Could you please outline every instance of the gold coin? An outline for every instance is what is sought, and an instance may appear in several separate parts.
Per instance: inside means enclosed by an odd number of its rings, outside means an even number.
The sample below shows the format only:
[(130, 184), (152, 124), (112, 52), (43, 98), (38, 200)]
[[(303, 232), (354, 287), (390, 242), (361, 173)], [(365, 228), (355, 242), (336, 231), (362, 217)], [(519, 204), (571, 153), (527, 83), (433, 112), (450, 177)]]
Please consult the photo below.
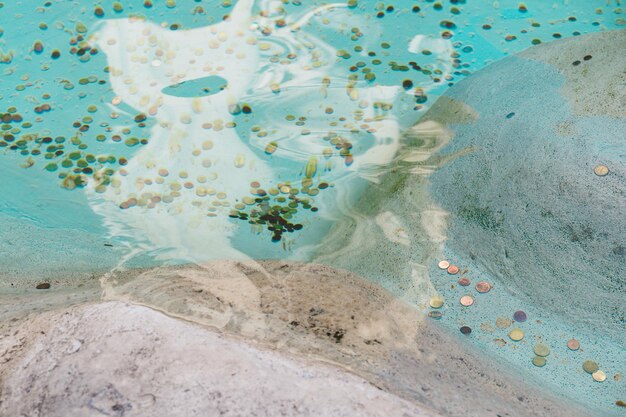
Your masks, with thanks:
[(572, 339), (567, 342), (567, 347), (571, 350), (575, 351), (579, 349), (580, 348), (580, 344), (578, 340), (574, 339)]
[(606, 379), (606, 374), (602, 370), (598, 370), (594, 372), (593, 371), (592, 377), (595, 381), (600, 382), (604, 382)]
[(534, 352), (537, 356), (544, 357), (548, 356), (550, 354), (550, 350), (548, 346), (544, 344), (541, 343), (534, 346)]
[(489, 282), (482, 281), (480, 282), (478, 282), (475, 287), (478, 292), (481, 293), (486, 293), (490, 291), (491, 289), (491, 284), (487, 283)]
[(438, 265), (439, 268), (445, 270), (450, 266), (450, 263), (447, 261), (443, 260), (439, 262)]
[(436, 308), (437, 309), (442, 307), (444, 303), (444, 301), (442, 297), (440, 296), (435, 296), (431, 298), (429, 303), (432, 308)]
[(602, 164), (597, 166), (594, 169), (594, 173), (598, 176), (604, 176), (608, 175), (609, 171), (608, 167)]
[(469, 295), (465, 295), (460, 298), (460, 304), (467, 307), (470, 306), (474, 303), (474, 298)]
[(546, 362), (546, 360), (545, 358), (540, 356), (536, 356), (532, 361), (533, 365), (538, 366), (536, 367), (541, 367), (545, 366)]
[(599, 368), (598, 364), (595, 362), (591, 360), (587, 360), (583, 362), (583, 368), (585, 372), (592, 374), (598, 370)]
[(523, 339), (524, 337), (524, 333), (521, 329), (517, 328), (516, 328), (512, 330), (508, 334), (512, 341), (519, 341)]
[(501, 329), (503, 329), (507, 328), (512, 324), (512, 320), (510, 318), (506, 317), (498, 317), (496, 320), (496, 326)]

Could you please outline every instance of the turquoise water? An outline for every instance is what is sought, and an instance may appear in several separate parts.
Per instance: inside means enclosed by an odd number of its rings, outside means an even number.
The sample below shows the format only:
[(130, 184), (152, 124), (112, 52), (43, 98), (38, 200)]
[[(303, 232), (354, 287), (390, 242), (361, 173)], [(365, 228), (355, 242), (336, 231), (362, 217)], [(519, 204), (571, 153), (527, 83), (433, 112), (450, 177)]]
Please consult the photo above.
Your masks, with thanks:
[[(454, 1), (342, 2), (202, 1), (170, 2), (124, 2), (16, 1), (1, 3), (0, 12), (0, 113), (5, 114), (1, 173), (2, 258), (3, 287), (20, 287), (23, 277), (55, 278), (68, 272), (104, 272), (114, 269), (234, 258), (320, 260), (320, 246), (333, 246), (324, 238), (359, 204), (402, 150), (401, 133), (411, 127), (451, 87), (494, 62), (542, 42), (625, 27), (626, 11), (614, 2), (579, 0), (553, 2), (537, 1)], [(446, 305), (441, 323), (454, 331), (472, 321), (472, 341), (536, 380), (607, 415), (619, 413), (614, 404), (625, 388), (614, 376), (624, 372), (623, 320), (598, 333), (564, 313), (541, 307), (506, 282), (497, 282), (489, 295), (493, 301), (470, 310)], [(410, 274), (394, 274), (384, 265), (379, 270), (368, 264), (351, 268), (417, 305), (426, 304)], [(493, 344), (494, 337), (507, 338), (503, 330), (479, 333), (476, 324), (512, 314), (516, 309), (524, 309), (531, 319), (520, 326), (527, 332), (526, 340), (515, 348)], [(445, 273), (438, 273), (434, 259), (410, 259), (430, 272), (430, 289), (449, 299), (459, 298), (459, 288), (450, 288)], [(530, 337), (538, 336), (554, 348), (547, 366), (533, 367)], [(582, 356), (598, 361), (609, 378), (598, 384), (580, 370)], [(476, 271), (481, 267), (448, 247), (443, 256)], [(569, 352), (561, 339), (577, 336), (585, 352)], [(371, 216), (379, 223), (393, 224), (393, 218)], [(542, 331), (530, 324), (542, 320)]]

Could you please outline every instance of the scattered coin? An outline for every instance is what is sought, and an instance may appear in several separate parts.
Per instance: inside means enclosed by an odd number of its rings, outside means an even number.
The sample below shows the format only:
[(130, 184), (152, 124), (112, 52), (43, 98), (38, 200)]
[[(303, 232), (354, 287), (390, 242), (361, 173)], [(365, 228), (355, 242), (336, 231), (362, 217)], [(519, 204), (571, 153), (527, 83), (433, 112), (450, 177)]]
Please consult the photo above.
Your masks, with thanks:
[(510, 327), (513, 322), (510, 318), (504, 317), (498, 317), (496, 320), (496, 326), (501, 329), (504, 329)]
[(602, 370), (598, 370), (594, 372), (593, 371), (592, 377), (595, 381), (600, 382), (604, 382), (606, 379), (606, 374)]
[(460, 332), (465, 335), (471, 334), (472, 330), (470, 327), (466, 326), (463, 326), (460, 328)]
[(428, 314), (429, 317), (437, 320), (441, 318), (442, 317), (442, 313), (439, 311), (430, 311)]
[(450, 265), (451, 264), (447, 261), (443, 260), (438, 263), (438, 267), (441, 269), (446, 270)]
[(485, 322), (483, 323), (481, 323), (480, 328), (481, 331), (488, 333), (493, 333), (495, 330), (493, 326), (489, 323)]
[(431, 307), (437, 309), (442, 307), (444, 303), (444, 301), (442, 297), (440, 296), (435, 296), (431, 298), (429, 303)]
[(585, 372), (592, 374), (598, 370), (599, 368), (598, 364), (595, 362), (591, 360), (587, 360), (583, 362), (583, 368)]
[(470, 279), (465, 277), (461, 277), (463, 278), (458, 278), (460, 279), (456, 282), (460, 285), (463, 286), (469, 286), (471, 283)]
[(594, 173), (598, 176), (604, 176), (608, 175), (609, 171), (608, 167), (604, 165), (599, 165), (594, 168)]
[(454, 275), (458, 273), (459, 271), (459, 267), (455, 265), (451, 265), (447, 268), (447, 272), (452, 275)]
[(486, 293), (490, 291), (491, 289), (491, 284), (488, 284), (490, 283), (483, 281), (481, 281), (477, 283), (475, 287), (478, 292), (481, 293)]
[(474, 303), (474, 301), (473, 297), (469, 295), (465, 295), (460, 298), (460, 304), (467, 307), (470, 306)]
[(533, 365), (538, 366), (536, 367), (541, 367), (545, 366), (546, 362), (546, 360), (545, 358), (540, 356), (535, 356), (532, 361)]
[(516, 328), (512, 330), (508, 334), (512, 341), (519, 341), (523, 339), (524, 337), (524, 332), (520, 329)]
[(544, 344), (540, 343), (534, 346), (534, 352), (537, 356), (544, 357), (548, 356), (550, 354), (550, 350), (548, 346)]
[(574, 339), (572, 339), (567, 342), (567, 347), (571, 350), (575, 351), (579, 349), (580, 348), (580, 344), (578, 340)]
[(525, 312), (520, 310), (519, 310), (514, 313), (513, 317), (516, 322), (524, 322), (527, 320), (527, 316)]

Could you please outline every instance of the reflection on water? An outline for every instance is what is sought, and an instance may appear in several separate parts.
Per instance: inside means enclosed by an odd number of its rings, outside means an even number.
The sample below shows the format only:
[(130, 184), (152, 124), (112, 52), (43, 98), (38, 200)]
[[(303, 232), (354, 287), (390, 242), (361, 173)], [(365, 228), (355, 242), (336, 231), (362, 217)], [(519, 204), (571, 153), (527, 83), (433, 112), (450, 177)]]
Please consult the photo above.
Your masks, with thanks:
[[(172, 31), (147, 21), (133, 18), (105, 21), (94, 35), (95, 44), (106, 53), (116, 104), (128, 104), (137, 114), (135, 121), (152, 123), (148, 141), (115, 175), (88, 183), (92, 208), (103, 216), (113, 236), (128, 236), (135, 251), (158, 251), (157, 258), (200, 262), (210, 259), (268, 256), (265, 241), (282, 241), (284, 250), (293, 239), (288, 235), (297, 231), (321, 238), (319, 222), (330, 219), (337, 200), (343, 198), (359, 176), (375, 179), (377, 171), (394, 157), (398, 147), (399, 126), (394, 107), (405, 91), (399, 86), (368, 86), (336, 63), (338, 50), (302, 27), (314, 16), (322, 16), (340, 27), (349, 24), (350, 14), (344, 12), (345, 3), (318, 8), (267, 33), (270, 18), (252, 14), (253, 1), (239, 1), (227, 20), (200, 29)], [(214, 75), (225, 81), (216, 92), (189, 98), (188, 93), (176, 94), (174, 89), (194, 89), (187, 84)], [(232, 236), (247, 223), (265, 238), (247, 253), (242, 253)], [(262, 124), (255, 124), (251, 113), (259, 113)], [(197, 84), (209, 92), (211, 81)], [(444, 58), (450, 50), (442, 50)]]

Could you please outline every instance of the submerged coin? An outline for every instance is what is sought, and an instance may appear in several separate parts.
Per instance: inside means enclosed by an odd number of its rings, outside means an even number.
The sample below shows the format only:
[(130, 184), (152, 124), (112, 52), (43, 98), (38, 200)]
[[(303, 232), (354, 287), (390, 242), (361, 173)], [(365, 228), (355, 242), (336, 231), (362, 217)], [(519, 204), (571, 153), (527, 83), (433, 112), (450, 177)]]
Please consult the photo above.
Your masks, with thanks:
[(459, 271), (459, 267), (455, 265), (451, 265), (447, 268), (447, 272), (452, 275), (454, 275), (458, 273)]
[(467, 335), (471, 333), (472, 331), (472, 329), (468, 326), (463, 326), (460, 328), (460, 332), (465, 335)]
[(599, 367), (597, 363), (591, 360), (587, 360), (583, 362), (583, 365), (582, 365), (585, 372), (592, 374), (595, 372), (599, 369)]
[(548, 346), (544, 344), (541, 343), (534, 346), (534, 352), (537, 356), (544, 357), (548, 356), (550, 354), (550, 350)]
[(519, 310), (514, 313), (513, 317), (516, 322), (524, 322), (527, 320), (527, 316), (525, 312), (520, 310)]
[(428, 314), (429, 317), (435, 319), (440, 319), (442, 317), (442, 313), (439, 311), (430, 311)]
[(598, 370), (594, 372), (593, 371), (592, 377), (595, 381), (600, 382), (604, 382), (606, 379), (606, 374), (602, 370)]
[(451, 264), (447, 261), (443, 260), (438, 263), (438, 267), (441, 269), (446, 270), (450, 265)]
[(580, 344), (578, 340), (574, 339), (572, 339), (567, 342), (567, 347), (571, 350), (575, 351), (579, 349), (580, 348)]
[(460, 298), (460, 304), (467, 307), (470, 306), (474, 303), (474, 301), (473, 297), (469, 295), (465, 295)]
[(545, 366), (546, 362), (546, 360), (545, 358), (540, 356), (536, 356), (532, 361), (533, 365), (538, 366), (536, 367), (541, 367)]
[(435, 296), (431, 298), (429, 303), (432, 308), (437, 308), (435, 309), (441, 308), (444, 302), (443, 298), (439, 296)]
[(459, 279), (457, 282), (459, 285), (464, 286), (469, 286), (471, 282), (468, 278), (464, 277), (460, 278)]
[(490, 283), (483, 281), (481, 281), (477, 283), (475, 287), (478, 292), (481, 293), (486, 293), (490, 291), (491, 289), (491, 284), (488, 284)]
[(501, 329), (504, 329), (509, 327), (513, 322), (512, 320), (506, 317), (498, 317), (496, 320), (496, 326)]
[(524, 332), (520, 329), (516, 328), (512, 330), (508, 334), (512, 341), (519, 341), (523, 339), (524, 337)]
[(598, 176), (604, 176), (608, 175), (609, 171), (609, 169), (607, 166), (603, 165), (599, 165), (594, 168), (594, 173)]

